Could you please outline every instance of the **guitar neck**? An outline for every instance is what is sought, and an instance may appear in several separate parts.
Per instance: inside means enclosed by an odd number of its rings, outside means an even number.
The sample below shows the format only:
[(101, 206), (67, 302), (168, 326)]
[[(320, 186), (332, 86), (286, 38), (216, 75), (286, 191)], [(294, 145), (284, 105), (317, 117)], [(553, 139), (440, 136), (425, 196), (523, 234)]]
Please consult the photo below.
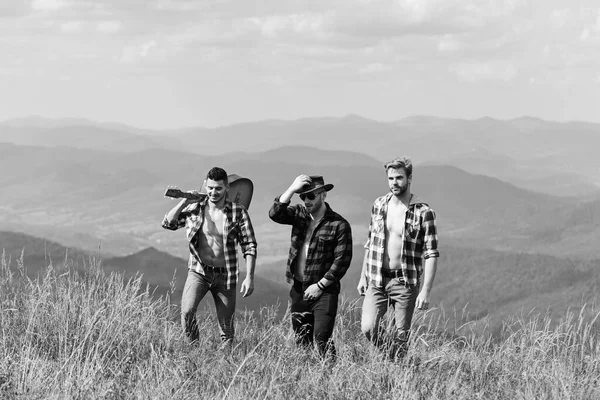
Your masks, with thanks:
[(206, 198), (207, 194), (193, 193), (185, 192), (183, 192), (176, 197), (178, 198), (185, 198), (191, 200), (202, 200), (205, 196)]

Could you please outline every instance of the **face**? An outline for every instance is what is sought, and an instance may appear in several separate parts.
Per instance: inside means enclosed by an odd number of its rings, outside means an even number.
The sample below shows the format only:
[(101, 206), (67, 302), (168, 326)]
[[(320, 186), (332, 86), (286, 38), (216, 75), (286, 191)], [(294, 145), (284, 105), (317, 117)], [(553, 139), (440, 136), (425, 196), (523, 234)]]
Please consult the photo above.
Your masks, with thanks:
[(394, 169), (390, 168), (387, 172), (388, 180), (388, 185), (392, 193), (396, 196), (400, 196), (404, 194), (407, 190), (411, 182), (411, 177), (407, 177), (405, 170), (402, 168), (398, 169)]
[(309, 213), (314, 214), (318, 212), (324, 205), (324, 191), (318, 191), (310, 193), (305, 195), (301, 195), (301, 200), (303, 200), (306, 208)]
[(217, 203), (224, 199), (227, 193), (229, 186), (225, 184), (223, 180), (216, 181), (211, 179), (207, 179), (206, 184), (206, 190), (208, 195), (209, 201), (213, 203)]

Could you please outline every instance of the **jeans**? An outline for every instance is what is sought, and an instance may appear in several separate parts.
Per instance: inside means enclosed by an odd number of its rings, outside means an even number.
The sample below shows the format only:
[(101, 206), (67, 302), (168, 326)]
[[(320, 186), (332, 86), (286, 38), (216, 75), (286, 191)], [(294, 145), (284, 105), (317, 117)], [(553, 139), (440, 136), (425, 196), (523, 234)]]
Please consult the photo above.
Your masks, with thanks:
[[(401, 278), (384, 278), (382, 287), (378, 288), (370, 285), (366, 291), (362, 310), (361, 329), (366, 338), (380, 348), (386, 350), (390, 350), (393, 355), (406, 353), (412, 319), (419, 290), (418, 287), (406, 287)], [(395, 324), (395, 328), (392, 333), (386, 333), (386, 329), (382, 325), (381, 321), (390, 306), (394, 309), (393, 317)]]
[(181, 309), (181, 314), (182, 326), (187, 337), (193, 343), (197, 343), (199, 338), (196, 313), (200, 302), (209, 290), (213, 297), (215, 304), (221, 339), (224, 344), (232, 345), (234, 334), (234, 318), (236, 299), (236, 289), (235, 285), (231, 288), (227, 290), (226, 281), (226, 274), (222, 273), (216, 273), (208, 271), (204, 275), (189, 269), (182, 296)]
[(309, 347), (313, 347), (313, 340), (316, 342), (319, 353), (324, 358), (328, 353), (335, 359), (336, 353), (334, 344), (331, 339), (333, 332), (338, 303), (338, 294), (324, 291), (318, 299), (307, 301), (303, 299), (302, 283), (296, 280), (290, 291), (292, 325), (296, 338), (296, 344)]

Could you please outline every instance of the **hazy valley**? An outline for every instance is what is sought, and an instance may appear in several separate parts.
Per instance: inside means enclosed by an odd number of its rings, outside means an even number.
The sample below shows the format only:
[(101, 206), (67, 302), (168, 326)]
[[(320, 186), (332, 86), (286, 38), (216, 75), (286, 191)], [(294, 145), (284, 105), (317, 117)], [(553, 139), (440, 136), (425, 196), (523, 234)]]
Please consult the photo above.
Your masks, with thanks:
[[(1, 246), (14, 256), (24, 246), (30, 269), (48, 262), (41, 252), (45, 240), (57, 249), (70, 248), (69, 256), (101, 255), (105, 270), (125, 271), (131, 276), (140, 271), (148, 282), (165, 294), (176, 268), (176, 291), (183, 286), (187, 248), (183, 232), (165, 231), (159, 226), (163, 216), (174, 203), (162, 196), (167, 185), (176, 185), (183, 189), (198, 188), (206, 171), (214, 164), (253, 180), (255, 189), (250, 211), (259, 242), (257, 293), (247, 307), (254, 308), (282, 297), (285, 305), (287, 285), (283, 281), (290, 229), (271, 222), (266, 215), (273, 200), (299, 173), (319, 173), (335, 186), (327, 202), (351, 222), (355, 241), (354, 263), (343, 283), (345, 294), (354, 297), (372, 200), (388, 192), (382, 162), (405, 153), (415, 160), (413, 191), (437, 211), (442, 254), (434, 301), (447, 312), (465, 307), (477, 318), (489, 314), (494, 321), (523, 309), (551, 309), (557, 317), (567, 308), (594, 300), (600, 274), (595, 245), (600, 238), (600, 187), (596, 179), (600, 163), (585, 150), (600, 140), (600, 125), (578, 123), (555, 123), (526, 118), (508, 121), (485, 119), (467, 121), (417, 117), (385, 124), (353, 116), (293, 121), (268, 121), (211, 129), (201, 128), (177, 131), (145, 131), (124, 126), (76, 120), (25, 119), (0, 123), (0, 160), (2, 196), (0, 215), (3, 233)], [(13, 235), (8, 231), (25, 233), (29, 236)]]

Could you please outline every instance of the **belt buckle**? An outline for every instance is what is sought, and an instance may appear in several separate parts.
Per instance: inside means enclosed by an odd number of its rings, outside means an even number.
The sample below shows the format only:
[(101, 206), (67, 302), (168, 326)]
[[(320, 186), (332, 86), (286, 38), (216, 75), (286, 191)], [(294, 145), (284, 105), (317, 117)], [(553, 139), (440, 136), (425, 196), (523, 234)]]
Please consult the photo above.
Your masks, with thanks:
[(221, 269), (212, 265), (201, 262), (201, 266), (206, 270), (210, 270), (214, 272), (220, 272)]
[(382, 275), (389, 278), (395, 278), (402, 277), (402, 270), (397, 270), (399, 269), (393, 270), (384, 270), (386, 269), (382, 270)]

